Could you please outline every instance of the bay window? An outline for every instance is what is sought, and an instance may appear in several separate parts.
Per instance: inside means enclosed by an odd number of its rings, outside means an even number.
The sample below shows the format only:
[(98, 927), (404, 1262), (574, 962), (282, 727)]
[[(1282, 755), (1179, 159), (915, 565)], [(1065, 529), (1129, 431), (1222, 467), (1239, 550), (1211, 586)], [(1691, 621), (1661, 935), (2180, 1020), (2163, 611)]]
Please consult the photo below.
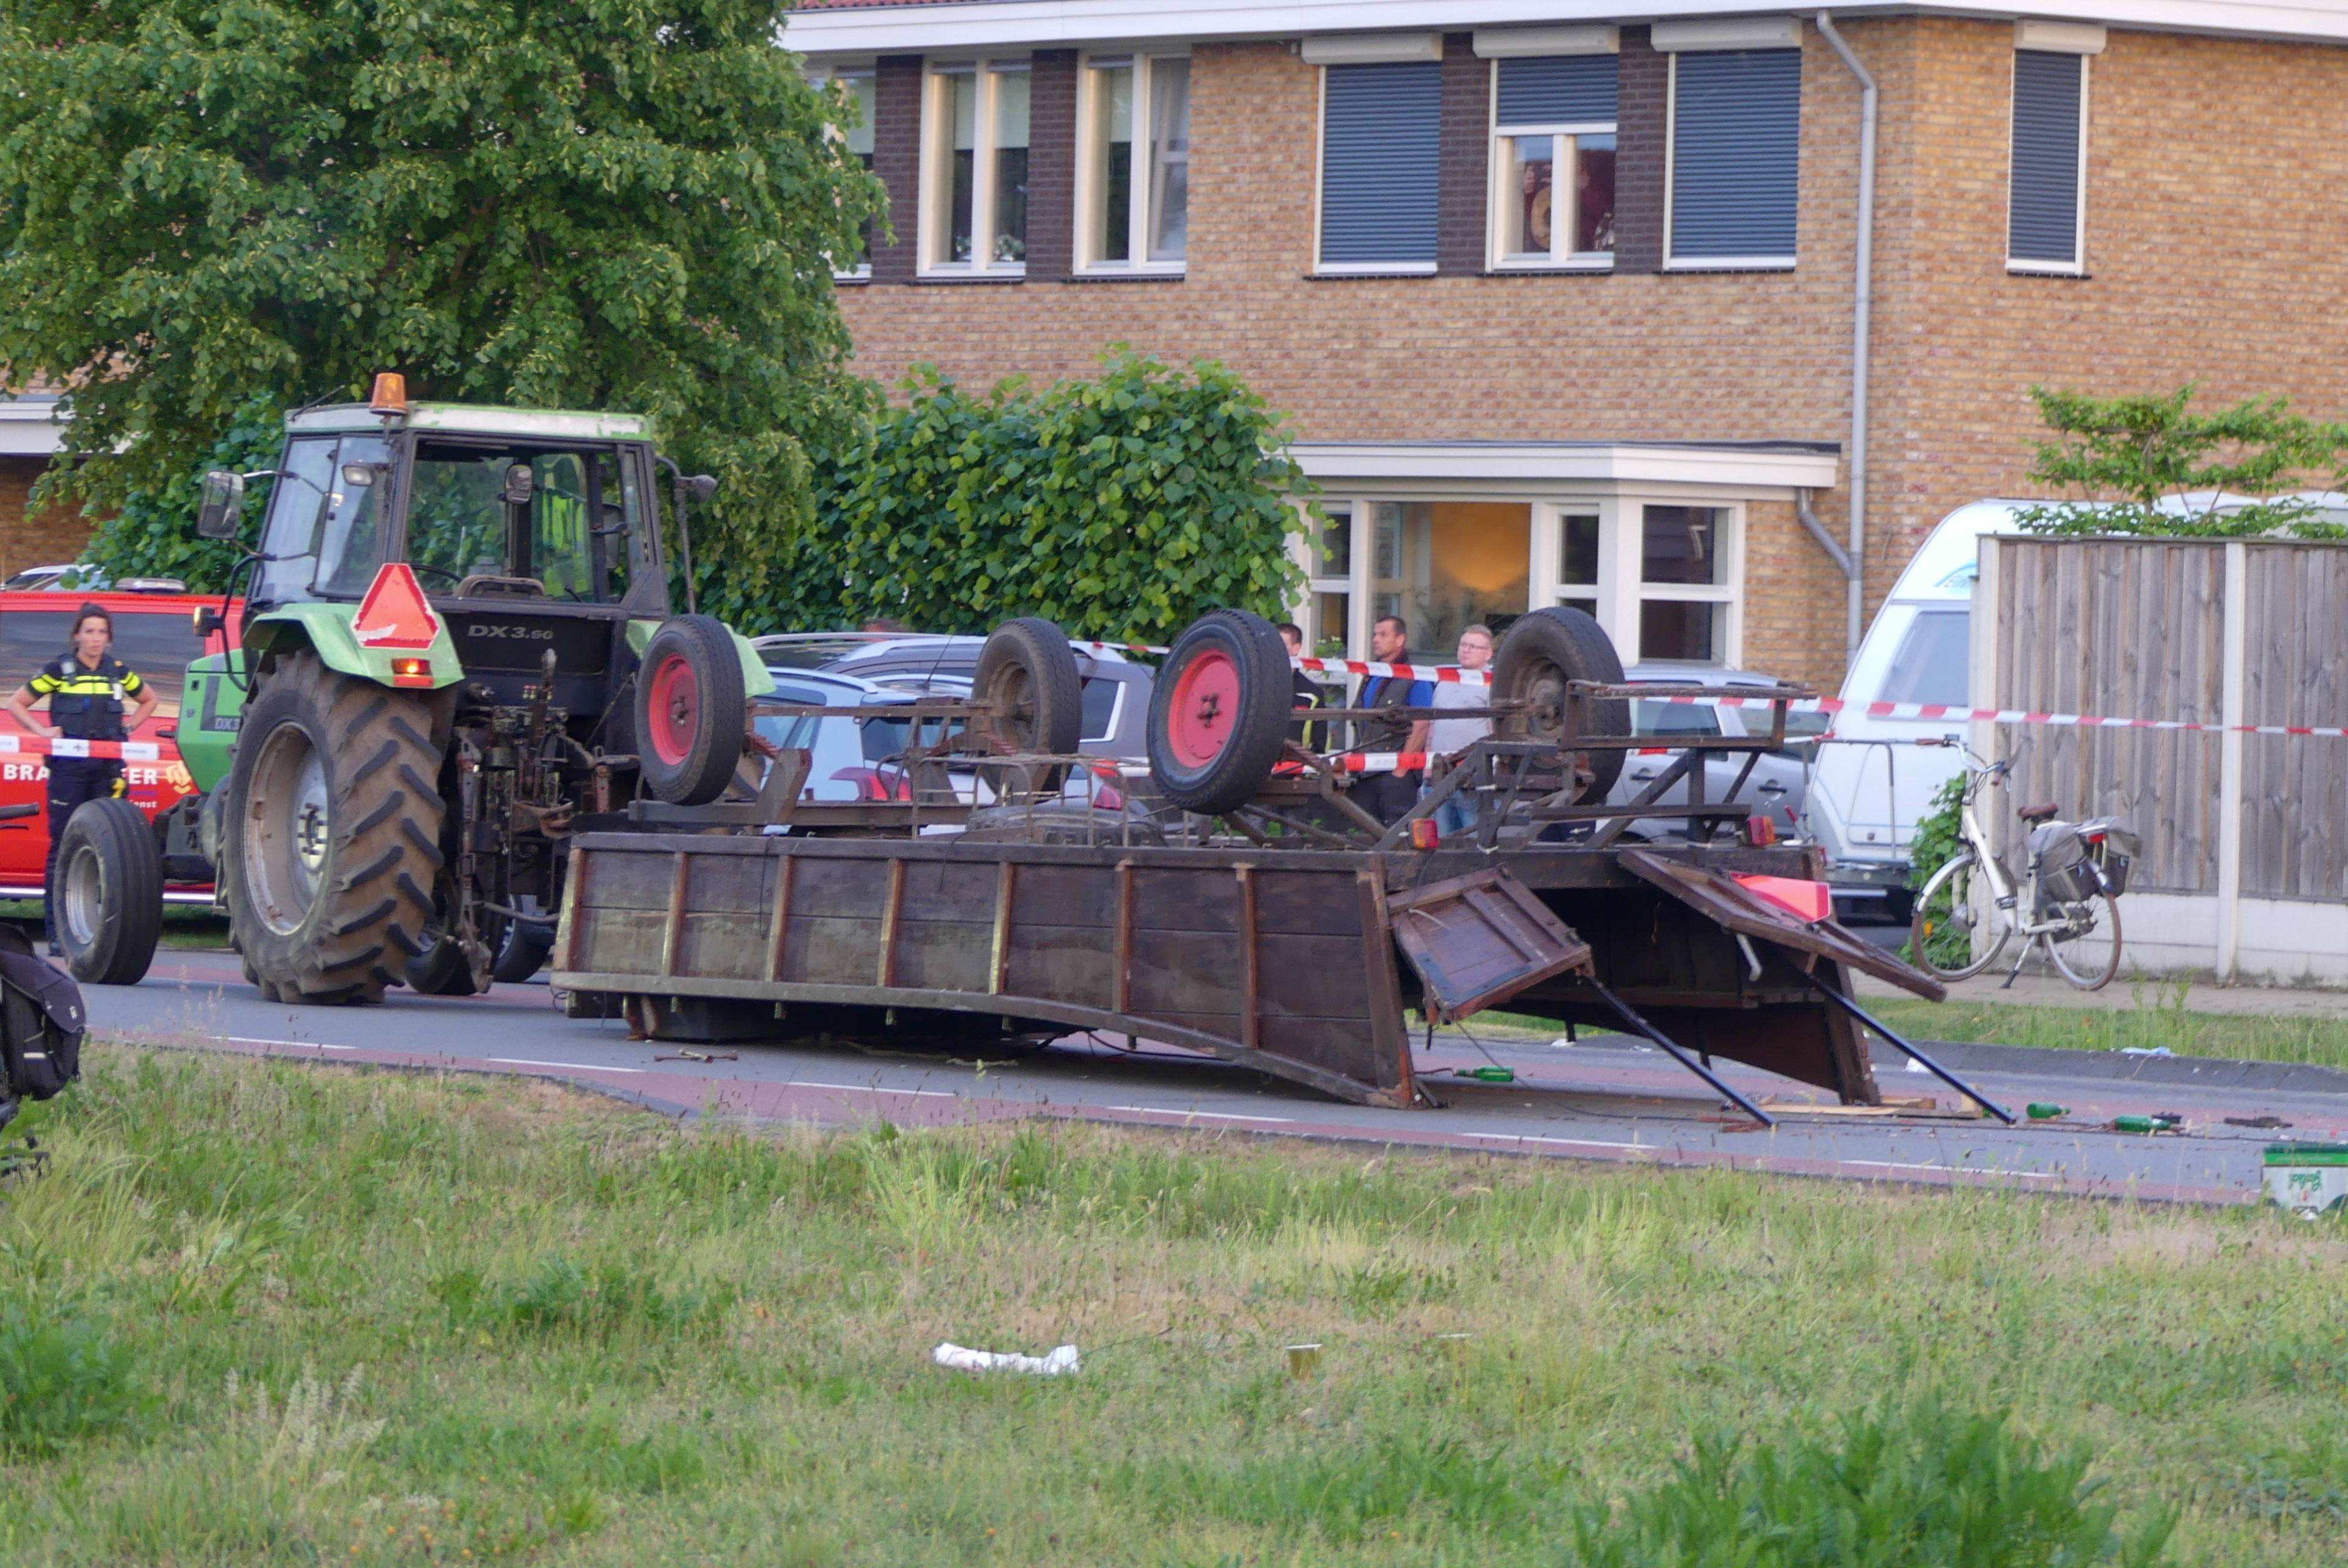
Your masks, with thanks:
[(1022, 61), (937, 65), (931, 68), (925, 98), (923, 269), (927, 272), (1017, 275), (1025, 271), (1029, 134), (1029, 67)]
[(1076, 263), (1086, 270), (1179, 272), (1186, 261), (1189, 60), (1182, 56), (1094, 56), (1086, 62), (1080, 87), (1080, 180), (1077, 203)]

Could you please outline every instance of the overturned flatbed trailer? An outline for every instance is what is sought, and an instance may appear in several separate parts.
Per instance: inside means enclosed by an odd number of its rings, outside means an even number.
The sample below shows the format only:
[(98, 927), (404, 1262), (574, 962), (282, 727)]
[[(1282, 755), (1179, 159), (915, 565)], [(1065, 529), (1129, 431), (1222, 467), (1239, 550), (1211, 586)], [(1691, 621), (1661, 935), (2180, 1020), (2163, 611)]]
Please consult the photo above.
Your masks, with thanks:
[(1869, 1105), (1880, 1099), (1851, 1020), (1818, 989), (1847, 989), (1847, 966), (1913, 974), (1827, 924), (1807, 924), (1746, 897), (1753, 939), (1700, 900), (1738, 898), (1737, 876), (1811, 878), (1811, 851), (1793, 847), (1550, 848), (1405, 852), (973, 843), (948, 836), (870, 838), (625, 833), (588, 834), (576, 840), (551, 983), (560, 990), (619, 1007), (648, 1036), (708, 1041), (877, 1031), (1042, 1039), (1091, 1029), (1189, 1048), (1351, 1101), (1403, 1107), (1416, 1102), (1406, 1009), (1451, 1017), (1503, 1000), (1512, 1012), (1621, 1030), (1632, 1016), (1686, 1051), (1756, 1065)]

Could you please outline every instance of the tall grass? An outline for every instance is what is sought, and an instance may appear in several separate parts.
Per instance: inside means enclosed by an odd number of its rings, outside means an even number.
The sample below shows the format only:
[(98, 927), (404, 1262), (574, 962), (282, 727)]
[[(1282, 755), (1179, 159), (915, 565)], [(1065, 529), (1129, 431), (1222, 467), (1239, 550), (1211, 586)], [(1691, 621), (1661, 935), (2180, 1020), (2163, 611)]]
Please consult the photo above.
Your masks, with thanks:
[[(251, 1562), (1448, 1563), (2310, 1563), (2340, 1542), (2348, 1358), (2333, 1296), (2348, 1240), (2271, 1215), (2102, 1206), (1996, 1194), (1873, 1190), (1719, 1173), (1601, 1169), (1035, 1123), (939, 1132), (686, 1131), (543, 1085), (366, 1075), (289, 1063), (105, 1050), (50, 1121), (51, 1173), (1, 1189), (0, 1316), (0, 1389), (20, 1396), (0, 1428), (0, 1561), (12, 1564)], [(1084, 1348), (1074, 1378), (968, 1378), (929, 1364), (942, 1338), (994, 1349)], [(1319, 1374), (1291, 1378), (1282, 1346), (1321, 1342)]]

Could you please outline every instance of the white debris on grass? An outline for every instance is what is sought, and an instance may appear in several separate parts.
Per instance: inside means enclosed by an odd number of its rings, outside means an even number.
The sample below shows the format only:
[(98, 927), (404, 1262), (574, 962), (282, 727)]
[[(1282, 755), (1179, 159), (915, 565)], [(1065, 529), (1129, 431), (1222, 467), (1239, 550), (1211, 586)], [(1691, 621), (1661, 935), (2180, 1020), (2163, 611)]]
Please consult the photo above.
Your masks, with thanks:
[(1042, 1358), (1017, 1353), (982, 1351), (942, 1341), (932, 1352), (932, 1358), (940, 1367), (976, 1373), (1001, 1370), (1020, 1372), (1042, 1376), (1055, 1376), (1079, 1371), (1079, 1348), (1072, 1344), (1059, 1346)]

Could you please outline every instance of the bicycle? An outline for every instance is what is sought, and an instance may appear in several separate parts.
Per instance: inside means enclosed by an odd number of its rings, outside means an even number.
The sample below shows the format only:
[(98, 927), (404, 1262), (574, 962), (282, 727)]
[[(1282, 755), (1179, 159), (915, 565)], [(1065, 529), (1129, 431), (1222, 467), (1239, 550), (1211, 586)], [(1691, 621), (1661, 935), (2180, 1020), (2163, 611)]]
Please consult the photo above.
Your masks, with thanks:
[(2116, 898), (2126, 889), (2130, 865), (2141, 847), (2137, 836), (2111, 817), (2074, 824), (2054, 821), (2057, 804), (2023, 806), (2015, 814), (2029, 828), (2027, 869), (2019, 888), (1991, 849), (1975, 806), (1982, 788), (2003, 784), (2010, 763), (1988, 764), (1967, 749), (1966, 785), (1961, 798), (1960, 837), (1964, 848), (1934, 873), (1916, 897), (1910, 926), (1910, 954), (1919, 967), (1944, 981), (1968, 979), (1990, 968), (2017, 935), (2024, 940), (2003, 983), (2010, 988), (2033, 949), (2040, 949), (2065, 980), (2082, 990), (2098, 990), (2116, 976), (2121, 963), (2122, 928)]

